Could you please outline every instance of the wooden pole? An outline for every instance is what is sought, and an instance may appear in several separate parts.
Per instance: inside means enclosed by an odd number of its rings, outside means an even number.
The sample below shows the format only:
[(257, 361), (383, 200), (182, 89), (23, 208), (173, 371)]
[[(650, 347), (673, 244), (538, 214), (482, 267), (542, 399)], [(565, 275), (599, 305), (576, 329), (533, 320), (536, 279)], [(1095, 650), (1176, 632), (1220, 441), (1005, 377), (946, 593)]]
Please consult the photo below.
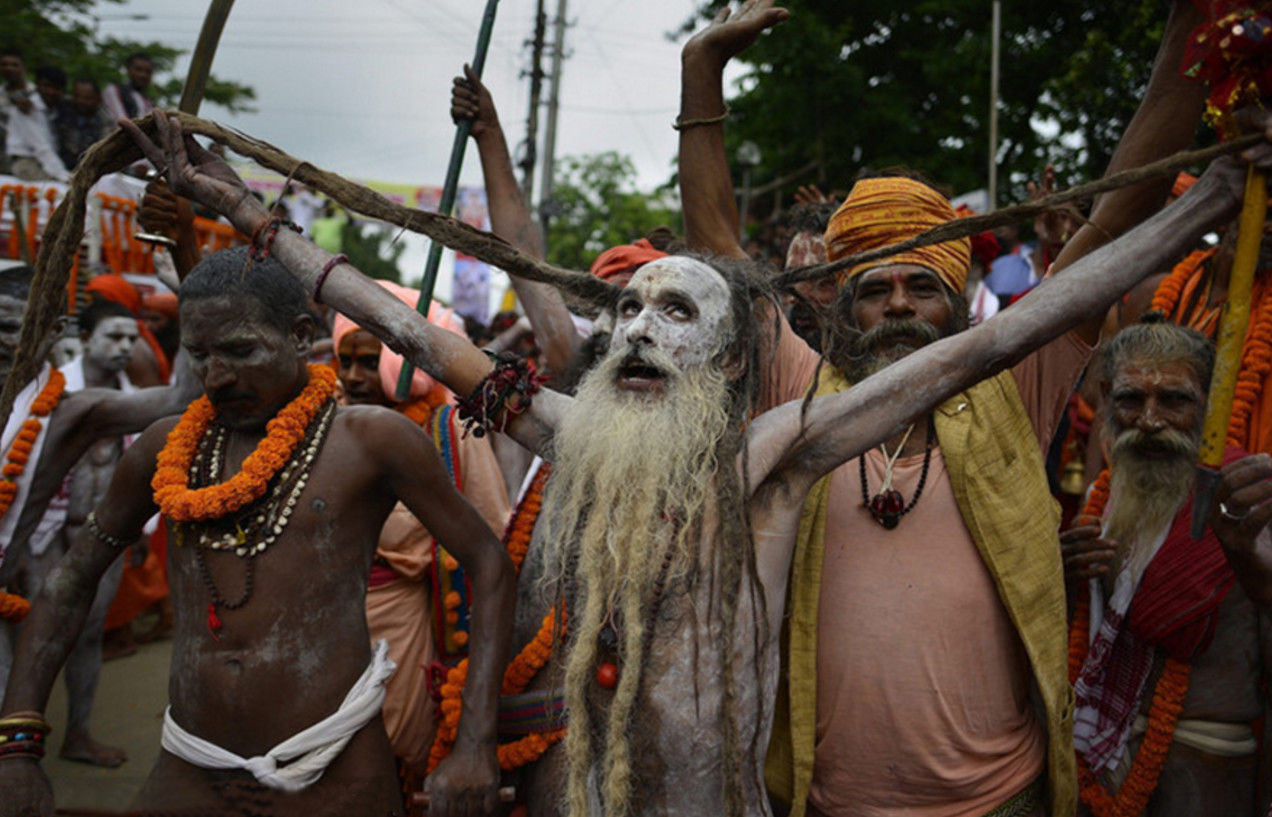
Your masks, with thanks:
[(197, 115), (204, 95), (211, 65), (226, 21), (235, 0), (211, 0), (190, 64), (178, 107), (181, 112)]
[(1235, 390), (1250, 313), (1253, 281), (1257, 266), (1267, 207), (1266, 174), (1252, 165), (1248, 169), (1243, 205), (1239, 219), (1238, 234), (1226, 297), (1216, 339), (1216, 360), (1210, 386), (1200, 452), (1190, 534), (1195, 540), (1204, 535), (1219, 482)]
[(988, 199), (987, 214), (997, 209), (997, 166), (996, 162), (998, 147), (998, 109), (1000, 64), (1001, 4), (1000, 0), (994, 0), (992, 7), (991, 42), (991, 66), (989, 116), (988, 120), (989, 140), (987, 195)]
[[(439, 212), (445, 215), (451, 215), (458, 186), (459, 178), (472, 121), (462, 120), (457, 126), (449, 163), (439, 206)], [(441, 243), (435, 241), (431, 243), (420, 287), (420, 295), (416, 307), (418, 312), (427, 317), (435, 285), (443, 247)], [(481, 23), (472, 68), (479, 79), (482, 74), (492, 32), (498, 0), (488, 0)], [(396, 398), (400, 401), (409, 397), (411, 383), (414, 373), (414, 366), (407, 360), (402, 368), (396, 388)]]

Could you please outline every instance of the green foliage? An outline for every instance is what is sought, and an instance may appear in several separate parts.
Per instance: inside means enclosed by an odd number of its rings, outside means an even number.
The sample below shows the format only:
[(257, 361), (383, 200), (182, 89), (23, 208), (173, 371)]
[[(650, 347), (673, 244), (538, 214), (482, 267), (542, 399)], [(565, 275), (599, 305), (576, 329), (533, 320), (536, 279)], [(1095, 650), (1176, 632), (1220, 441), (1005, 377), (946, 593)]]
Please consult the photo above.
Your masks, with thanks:
[[(860, 171), (906, 164), (957, 192), (986, 186), (991, 45), (991, 3), (984, 0), (899, 0), (887, 4), (834, 0), (790, 0), (791, 19), (761, 39), (739, 57), (749, 69), (730, 99), (734, 114), (726, 131), (730, 156), (743, 140), (753, 140), (762, 148), (763, 162), (752, 177), (761, 183), (819, 161), (815, 179), (825, 189), (846, 190)], [(1024, 197), (1023, 181), (1039, 176), (1045, 163), (1055, 164), (1060, 184), (1100, 176), (1142, 94), (1169, 8), (1159, 0), (1057, 0), (1050, 3), (1002, 3), (1002, 21), (998, 167), (1002, 199)], [(710, 0), (684, 28), (697, 28), (724, 3)], [(1042, 137), (1034, 125), (1041, 124), (1060, 136)]]
[(341, 251), (348, 256), (351, 265), (370, 277), (402, 284), (402, 277), (398, 262), (406, 246), (400, 242), (394, 243), (395, 229), (376, 222), (349, 221), (343, 226)]
[[(147, 42), (99, 36), (91, 15), (98, 4), (93, 0), (0, 0), (0, 45), (21, 49), (28, 71), (45, 64), (61, 67), (71, 80), (82, 77), (92, 78), (103, 85), (123, 79), (123, 60), (131, 54), (142, 50), (151, 55), (154, 66), (154, 77), (150, 92), (157, 105), (175, 107), (180, 96), (184, 78), (171, 75), (175, 60), (183, 51), (153, 41)], [(205, 101), (219, 104), (234, 112), (251, 111), (250, 102), (255, 98), (255, 90), (244, 84), (209, 77), (205, 92)], [(124, 0), (101, 0), (121, 5)]]
[(682, 231), (679, 210), (674, 201), (668, 201), (665, 193), (642, 193), (635, 188), (636, 173), (630, 157), (611, 151), (605, 153), (563, 158), (557, 162), (552, 199), (552, 217), (549, 223), (547, 257), (550, 262), (572, 269), (587, 269), (598, 254), (609, 247), (634, 241), (657, 226), (667, 226), (678, 232)]

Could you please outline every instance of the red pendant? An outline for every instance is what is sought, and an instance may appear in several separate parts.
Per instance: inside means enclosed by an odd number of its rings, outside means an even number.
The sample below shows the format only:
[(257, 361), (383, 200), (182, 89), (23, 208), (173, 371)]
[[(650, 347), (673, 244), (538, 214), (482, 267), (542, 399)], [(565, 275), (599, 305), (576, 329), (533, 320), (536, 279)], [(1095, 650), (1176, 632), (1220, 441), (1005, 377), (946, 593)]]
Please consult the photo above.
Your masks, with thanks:
[(614, 663), (606, 662), (600, 664), (597, 669), (596, 676), (596, 680), (599, 686), (606, 689), (613, 689), (617, 686), (619, 677), (619, 669)]
[(891, 490), (884, 493), (877, 494), (871, 499), (868, 508), (872, 516), (886, 529), (892, 529), (896, 527), (904, 510), (904, 499), (899, 491)]
[(223, 624), (216, 611), (216, 605), (213, 603), (209, 603), (207, 609), (207, 624), (211, 635), (215, 640), (220, 641), (219, 632), (222, 628)]

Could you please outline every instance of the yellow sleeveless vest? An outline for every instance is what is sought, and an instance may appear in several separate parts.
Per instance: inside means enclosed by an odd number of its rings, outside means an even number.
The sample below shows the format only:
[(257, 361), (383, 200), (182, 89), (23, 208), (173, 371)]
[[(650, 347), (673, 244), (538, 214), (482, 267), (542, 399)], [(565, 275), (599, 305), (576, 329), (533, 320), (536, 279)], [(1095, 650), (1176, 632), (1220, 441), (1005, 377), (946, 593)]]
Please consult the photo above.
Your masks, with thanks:
[[(1047, 781), (1051, 816), (1072, 816), (1078, 803), (1073, 741), (1073, 694), (1067, 678), (1067, 629), (1063, 574), (1058, 536), (1059, 510), (1048, 490), (1043, 459), (1012, 374), (1009, 370), (979, 383), (942, 404), (935, 413), (935, 427), (959, 509), (1028, 655), (1048, 734)], [(791, 804), (790, 817), (803, 817), (812, 780), (816, 732), (817, 620), (830, 474), (815, 484), (805, 503), (792, 564), (787, 623), (782, 632), (782, 671), (765, 774), (770, 793)], [(816, 394), (834, 394), (850, 386), (840, 373), (824, 369)]]

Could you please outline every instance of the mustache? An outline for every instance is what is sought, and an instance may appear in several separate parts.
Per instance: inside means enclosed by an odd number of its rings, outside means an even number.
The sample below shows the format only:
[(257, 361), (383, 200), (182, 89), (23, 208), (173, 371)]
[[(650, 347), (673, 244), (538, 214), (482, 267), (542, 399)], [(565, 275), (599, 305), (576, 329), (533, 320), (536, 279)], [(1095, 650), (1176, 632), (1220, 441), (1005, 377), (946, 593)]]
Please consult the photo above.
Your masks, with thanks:
[(860, 336), (858, 343), (860, 349), (865, 350), (875, 349), (893, 342), (904, 340), (918, 341), (920, 345), (926, 345), (940, 339), (941, 334), (936, 326), (917, 318), (899, 319), (892, 318), (882, 321)]
[(1165, 429), (1150, 434), (1139, 429), (1131, 428), (1120, 431), (1115, 438), (1111, 453), (1115, 459), (1120, 455), (1128, 455), (1134, 457), (1141, 452), (1147, 451), (1168, 453), (1183, 458), (1193, 458), (1198, 455), (1200, 444), (1200, 433), (1189, 433), (1173, 429)]
[(628, 346), (625, 351), (621, 349), (613, 351), (603, 364), (611, 374), (615, 374), (622, 369), (631, 366), (641, 365), (655, 368), (667, 376), (682, 374), (681, 368), (668, 354), (657, 348), (648, 346)]

